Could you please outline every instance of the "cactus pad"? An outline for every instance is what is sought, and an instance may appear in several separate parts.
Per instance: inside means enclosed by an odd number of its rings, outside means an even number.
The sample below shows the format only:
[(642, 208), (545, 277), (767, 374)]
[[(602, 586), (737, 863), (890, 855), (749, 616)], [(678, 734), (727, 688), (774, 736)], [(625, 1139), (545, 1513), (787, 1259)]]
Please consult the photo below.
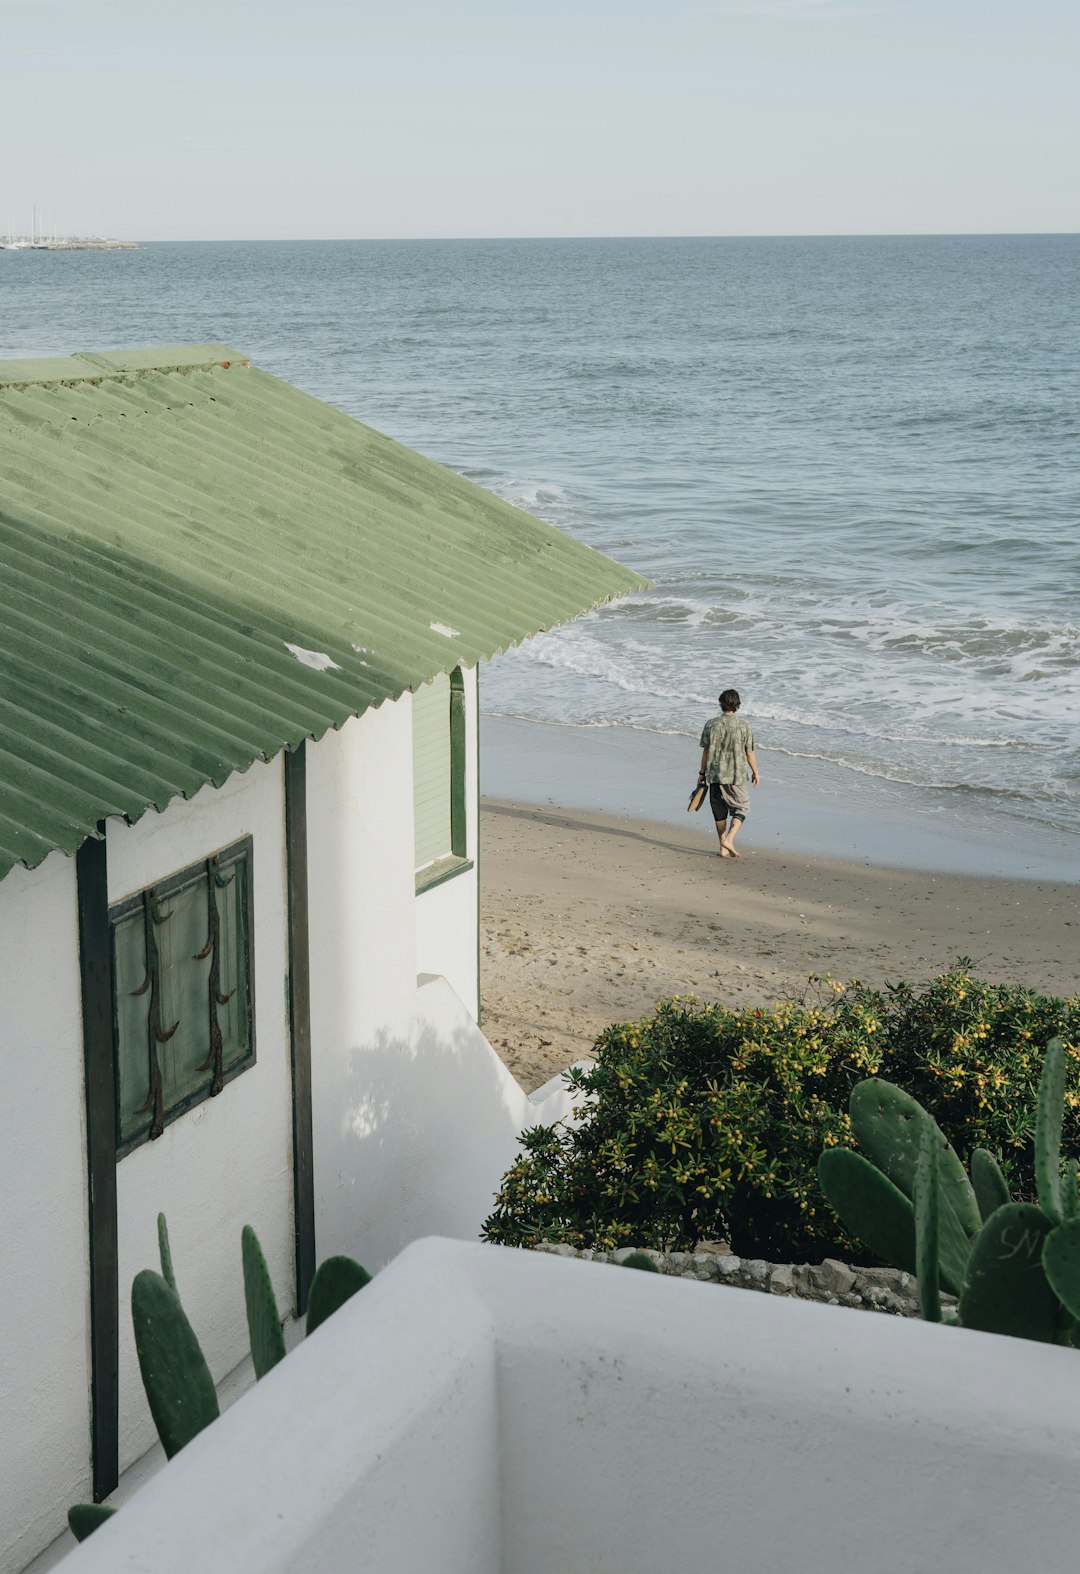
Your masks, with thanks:
[(1065, 1056), (1061, 1038), (1055, 1038), (1048, 1044), (1039, 1086), (1036, 1120), (1035, 1151), (1035, 1176), (1039, 1203), (1044, 1212), (1057, 1224), (1063, 1220), (1063, 1203), (1060, 1154), (1065, 1092)]
[(251, 1226), (244, 1226), (242, 1233), (242, 1263), (245, 1301), (251, 1352), (256, 1378), (260, 1379), (286, 1355), (285, 1342), (267, 1267), (257, 1236)]
[(965, 1327), (1048, 1342), (1055, 1342), (1061, 1317), (1058, 1300), (1043, 1269), (1044, 1242), (1053, 1229), (1052, 1221), (1038, 1207), (1027, 1203), (1008, 1203), (1000, 1208), (987, 1220), (974, 1244), (959, 1305), (961, 1322)]
[(825, 1149), (818, 1161), (818, 1175), (826, 1196), (847, 1230), (886, 1263), (915, 1273), (916, 1265), (916, 1235), (914, 1210), (908, 1198), (874, 1165), (853, 1150), (836, 1147)]
[(958, 1295), (963, 1284), (972, 1238), (982, 1225), (976, 1198), (963, 1166), (936, 1122), (915, 1099), (896, 1086), (876, 1077), (857, 1084), (850, 1097), (851, 1124), (861, 1149), (909, 1200), (913, 1196), (921, 1133), (927, 1124), (933, 1133), (938, 1152), (939, 1186), (939, 1260), (942, 1283), (953, 1293)]
[(1043, 1248), (1042, 1261), (1049, 1282), (1062, 1304), (1073, 1319), (1080, 1319), (1080, 1220), (1072, 1220), (1065, 1224), (1054, 1228), (1046, 1238)]
[(370, 1282), (371, 1277), (362, 1266), (346, 1256), (335, 1256), (327, 1259), (320, 1265), (312, 1281), (308, 1297), (306, 1335), (310, 1334), (354, 1294)]
[(983, 1223), (999, 1208), (1010, 1202), (1011, 1198), (1006, 1180), (994, 1156), (987, 1149), (977, 1148), (972, 1154), (970, 1163), (971, 1181)]
[(941, 1199), (943, 1207), (951, 1211), (965, 1234), (971, 1237), (977, 1234), (982, 1222), (971, 1184), (960, 1160), (937, 1123), (918, 1101), (901, 1089), (882, 1079), (872, 1078), (860, 1082), (852, 1091), (849, 1104), (852, 1126), (860, 1148), (908, 1197), (912, 1198), (919, 1148), (919, 1134), (922, 1124), (928, 1122), (938, 1137)]
[(114, 1507), (104, 1504), (75, 1504), (68, 1511), (67, 1517), (70, 1530), (78, 1542), (84, 1541), (107, 1519), (113, 1516), (117, 1511)]
[(172, 1260), (166, 1218), (163, 1212), (159, 1212), (157, 1219), (157, 1228), (162, 1277), (173, 1292), (178, 1294)]
[(131, 1298), (136, 1349), (143, 1382), (152, 1415), (167, 1458), (171, 1458), (220, 1413), (213, 1381), (196, 1337), (176, 1293), (159, 1274), (144, 1269), (133, 1280)]
[(929, 1124), (924, 1123), (920, 1143), (920, 1150), (915, 1179), (916, 1269), (921, 1315), (927, 1322), (940, 1322), (942, 1317), (939, 1284), (939, 1206), (940, 1174), (937, 1159), (935, 1136)]

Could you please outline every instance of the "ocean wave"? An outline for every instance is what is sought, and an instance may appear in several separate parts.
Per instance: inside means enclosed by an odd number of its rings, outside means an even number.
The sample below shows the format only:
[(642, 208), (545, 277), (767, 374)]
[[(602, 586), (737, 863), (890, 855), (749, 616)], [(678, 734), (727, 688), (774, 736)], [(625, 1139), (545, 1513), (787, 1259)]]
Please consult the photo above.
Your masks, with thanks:
[[(1020, 700), (1012, 684), (991, 688), (925, 679), (921, 682), (894, 670), (871, 672), (864, 667), (841, 670), (812, 651), (804, 652), (801, 670), (770, 673), (767, 651), (757, 651), (757, 671), (735, 679), (743, 695), (745, 710), (761, 720), (899, 745), (920, 745), (932, 738), (936, 745), (990, 749), (1030, 749), (1032, 725), (1041, 725), (1040, 747), (1052, 752), (1069, 746), (1076, 719), (1067, 686), (1056, 685)], [(583, 682), (598, 682), (642, 700), (715, 711), (718, 689), (730, 680), (717, 661), (715, 687), (701, 685), (702, 662), (692, 649), (664, 650), (623, 628), (615, 640), (600, 623), (585, 621), (500, 659), (500, 664), (513, 660), (547, 672), (564, 673)], [(805, 704), (767, 697), (778, 682), (788, 690), (795, 681), (808, 694)], [(1022, 712), (1026, 725), (1016, 731), (1001, 731), (1002, 719), (1017, 719)]]

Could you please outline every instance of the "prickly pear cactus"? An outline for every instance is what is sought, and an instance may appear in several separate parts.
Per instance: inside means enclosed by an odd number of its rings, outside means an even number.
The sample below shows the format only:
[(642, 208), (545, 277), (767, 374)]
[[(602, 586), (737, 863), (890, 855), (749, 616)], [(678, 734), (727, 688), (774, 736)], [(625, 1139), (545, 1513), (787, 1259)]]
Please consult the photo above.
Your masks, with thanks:
[(335, 1256), (325, 1260), (315, 1274), (309, 1291), (306, 1324), (306, 1332), (308, 1336), (354, 1294), (370, 1282), (371, 1277), (362, 1266), (346, 1256)]
[(851, 1125), (863, 1153), (909, 1200), (913, 1198), (922, 1131), (929, 1126), (937, 1149), (939, 1176), (939, 1255), (941, 1280), (952, 1293), (958, 1294), (963, 1284), (972, 1237), (982, 1225), (975, 1196), (963, 1166), (937, 1124), (916, 1100), (895, 1085), (878, 1078), (864, 1080), (853, 1089), (850, 1100)]
[(942, 1319), (939, 1283), (939, 1226), (940, 1178), (935, 1135), (929, 1124), (924, 1124), (921, 1136), (919, 1157), (915, 1176), (916, 1256), (916, 1271), (921, 1313), (924, 1320), (939, 1323)]
[(852, 1126), (860, 1148), (908, 1197), (912, 1198), (922, 1127), (928, 1123), (936, 1136), (939, 1152), (942, 1203), (954, 1213), (959, 1224), (968, 1236), (976, 1234), (982, 1223), (971, 1184), (960, 1160), (937, 1123), (921, 1104), (902, 1089), (882, 1079), (870, 1078), (853, 1088), (849, 1104)]
[(78, 1542), (84, 1541), (107, 1519), (111, 1517), (117, 1512), (115, 1508), (105, 1504), (77, 1504), (69, 1508), (67, 1517), (70, 1530)]
[(1035, 1151), (1035, 1168), (1036, 1188), (1040, 1206), (1054, 1223), (1061, 1223), (1064, 1217), (1060, 1152), (1065, 1090), (1065, 1058), (1062, 1040), (1056, 1037), (1048, 1045), (1039, 1087), (1036, 1122)]
[(983, 1223), (999, 1208), (1012, 1200), (1003, 1174), (994, 1156), (986, 1149), (978, 1148), (973, 1151), (970, 1163), (971, 1180)]
[(996, 1210), (983, 1227), (973, 1247), (966, 1280), (959, 1301), (959, 1317), (963, 1327), (1047, 1342), (1056, 1341), (1061, 1319), (1061, 1306), (1043, 1268), (1043, 1246), (1055, 1226), (1041, 1209), (1032, 1204), (1011, 1202)]
[(144, 1269), (133, 1280), (131, 1300), (136, 1349), (143, 1382), (152, 1415), (167, 1458), (171, 1458), (220, 1413), (213, 1380), (196, 1337), (176, 1293), (159, 1274)]
[(1053, 1229), (1045, 1239), (1042, 1257), (1044, 1271), (1057, 1297), (1073, 1319), (1080, 1319), (1080, 1220), (1073, 1219)]
[(911, 1202), (889, 1178), (859, 1153), (853, 1150), (836, 1147), (826, 1149), (820, 1156), (817, 1168), (823, 1190), (848, 1231), (885, 1262), (913, 1273), (916, 1267), (916, 1235), (914, 1211)]
[(260, 1379), (286, 1355), (286, 1346), (267, 1267), (257, 1236), (251, 1226), (244, 1226), (242, 1233), (242, 1264), (246, 1311), (251, 1352), (256, 1378)]
[(162, 1277), (173, 1292), (178, 1294), (172, 1260), (166, 1217), (163, 1212), (159, 1212), (157, 1219), (157, 1227)]

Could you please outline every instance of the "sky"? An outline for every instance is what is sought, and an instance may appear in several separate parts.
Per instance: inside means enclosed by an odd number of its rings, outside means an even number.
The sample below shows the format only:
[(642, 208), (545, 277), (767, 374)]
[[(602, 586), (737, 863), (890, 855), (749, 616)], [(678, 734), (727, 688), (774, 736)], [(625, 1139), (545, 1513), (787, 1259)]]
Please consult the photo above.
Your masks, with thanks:
[(504, 0), (424, 3), (420, 0), (0, 0), (0, 231), (29, 231), (33, 203), (62, 233), (104, 233), (135, 240), (176, 239), (1063, 232), (1080, 229), (1080, 4), (1075, 0)]

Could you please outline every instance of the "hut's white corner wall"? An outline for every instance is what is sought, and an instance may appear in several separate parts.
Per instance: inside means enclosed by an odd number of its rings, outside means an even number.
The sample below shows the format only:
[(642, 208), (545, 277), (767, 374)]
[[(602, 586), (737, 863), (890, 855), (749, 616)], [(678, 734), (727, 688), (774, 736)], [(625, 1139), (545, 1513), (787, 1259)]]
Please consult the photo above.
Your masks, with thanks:
[(4, 1264), (0, 1353), (0, 1571), (18, 1570), (63, 1528), (65, 1507), (89, 1492), (89, 1286), (83, 1060), (75, 860), (55, 851), (32, 873), (16, 866), (0, 884), (0, 977), (4, 978), (0, 1075), (0, 1106), (4, 1119), (4, 1139), (0, 1147), (0, 1237)]
[(463, 668), (465, 712), (465, 762), (466, 856), (473, 864), (442, 883), (418, 894), (416, 901), (416, 965), (418, 973), (444, 976), (473, 1017), (479, 1018), (478, 917), (478, 815), (479, 793), (478, 766), (478, 699), (477, 668)]
[[(477, 985), (476, 868), (414, 896), (411, 695), (332, 731), (308, 750), (307, 776), (314, 1165), (317, 1259), (344, 1251), (375, 1271), (415, 1238), (435, 1232), (463, 1239), (476, 1239), (503, 1174), (515, 1156), (521, 1128), (565, 1116), (569, 1106), (563, 1089), (541, 1102), (530, 1100), (488, 1044), (476, 1024)], [(477, 852), (476, 687), (474, 670), (466, 674), (468, 853)]]
[(162, 1210), (167, 1215), (178, 1286), (216, 1382), (247, 1355), (248, 1342), (241, 1273), (240, 1234), (249, 1222), (259, 1235), (280, 1309), (287, 1313), (294, 1305), (291, 1060), (287, 1008), (287, 877), (285, 861), (283, 763), (281, 757), (233, 776), (220, 788), (205, 787), (191, 801), (175, 800), (161, 813), (149, 811), (135, 826), (108, 822), (109, 902), (117, 901), (173, 874), (249, 834), (253, 839), (253, 946), (256, 1064), (226, 1084), (221, 1094), (203, 1102), (167, 1126), (161, 1138), (144, 1144), (118, 1162), (117, 1185), (120, 1316), (120, 1466), (123, 1470), (156, 1440), (140, 1380), (130, 1321), (130, 1285), (138, 1269), (157, 1266), (156, 1216)]
[(411, 696), (356, 717), (307, 748), (307, 818), (314, 1165), (317, 1258), (357, 1250), (359, 1242), (378, 1215), (369, 1180), (381, 1157), (383, 1172), (391, 1171), (401, 1155), (385, 1133), (388, 1088), (399, 1055), (394, 1025), (412, 1006), (416, 985), (416, 947), (414, 911)]

